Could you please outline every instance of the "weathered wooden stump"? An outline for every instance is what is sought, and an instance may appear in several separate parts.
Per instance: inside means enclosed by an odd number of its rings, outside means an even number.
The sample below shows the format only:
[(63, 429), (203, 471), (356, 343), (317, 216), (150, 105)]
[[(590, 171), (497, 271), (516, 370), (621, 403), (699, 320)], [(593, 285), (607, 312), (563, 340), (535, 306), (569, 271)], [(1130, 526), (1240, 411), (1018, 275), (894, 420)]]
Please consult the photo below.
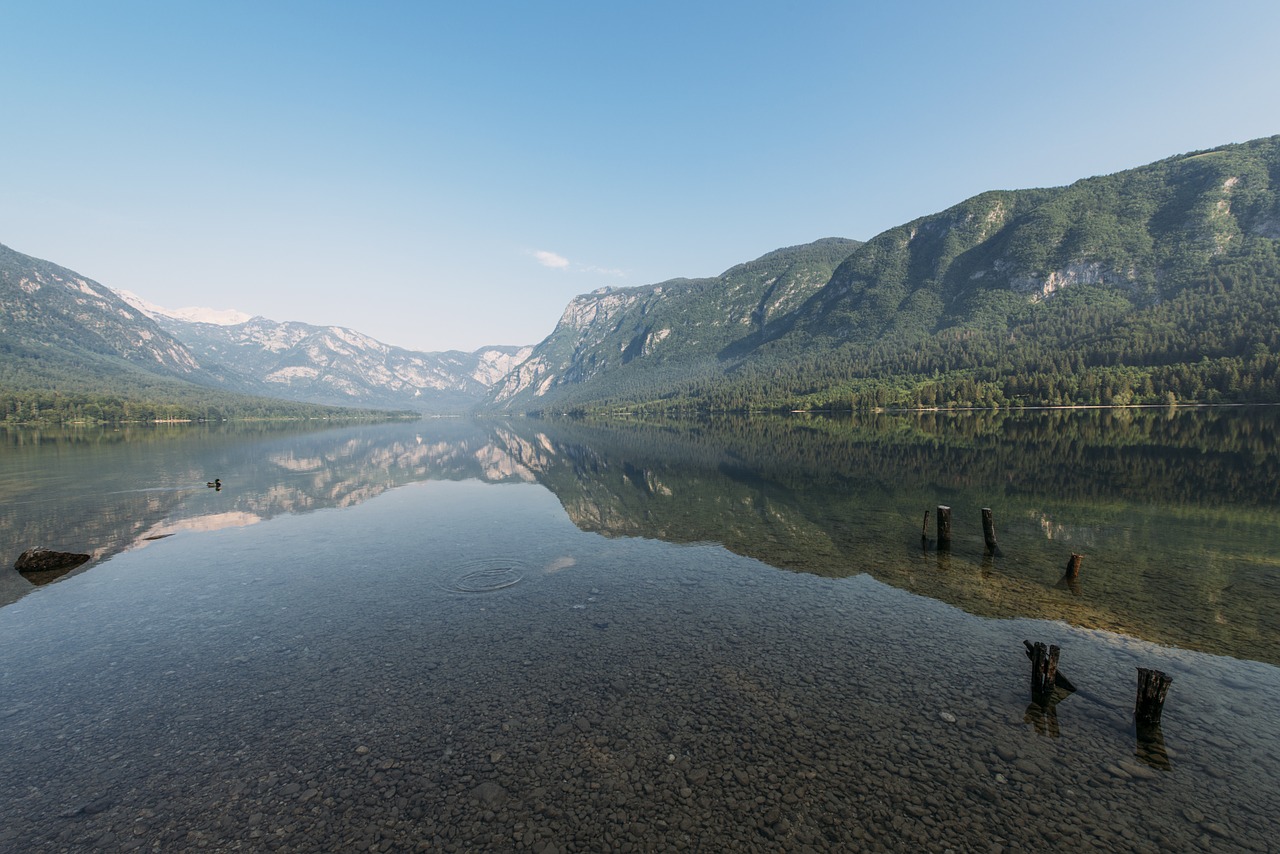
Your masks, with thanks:
[(1042, 705), (1047, 705), (1055, 685), (1060, 649), (1057, 645), (1046, 645), (1040, 642), (1035, 642), (1030, 649), (1030, 656), (1032, 665), (1031, 676), (1031, 691), (1033, 700)]
[(989, 508), (982, 508), (981, 512), (984, 537), (987, 553), (996, 556), (1002, 556), (1002, 553), (997, 543), (996, 539), (993, 516), (993, 511)]
[(1172, 678), (1161, 671), (1143, 668), (1138, 668), (1138, 684), (1135, 708), (1135, 721), (1139, 728), (1150, 728), (1160, 725), (1163, 707)]
[(1074, 595), (1080, 595), (1082, 589), (1079, 577), (1079, 571), (1082, 555), (1072, 553), (1067, 563), (1062, 577), (1056, 585), (1058, 589), (1068, 590)]
[(1032, 700), (1024, 715), (1024, 722), (1034, 725), (1038, 734), (1055, 738), (1060, 736), (1056, 709), (1058, 702), (1076, 691), (1076, 686), (1057, 668), (1060, 652), (1059, 647), (1024, 640), (1025, 651), (1032, 664)]
[[(1072, 693), (1077, 690), (1075, 685), (1059, 670), (1055, 668), (1054, 679), (1054, 685), (1067, 693)], [(1036, 645), (1043, 646), (1043, 644), (1034, 644), (1028, 640), (1023, 641), (1027, 657), (1033, 662), (1035, 661), (1035, 649)]]
[(937, 508), (937, 542), (939, 550), (949, 550), (951, 545), (951, 508), (940, 504)]

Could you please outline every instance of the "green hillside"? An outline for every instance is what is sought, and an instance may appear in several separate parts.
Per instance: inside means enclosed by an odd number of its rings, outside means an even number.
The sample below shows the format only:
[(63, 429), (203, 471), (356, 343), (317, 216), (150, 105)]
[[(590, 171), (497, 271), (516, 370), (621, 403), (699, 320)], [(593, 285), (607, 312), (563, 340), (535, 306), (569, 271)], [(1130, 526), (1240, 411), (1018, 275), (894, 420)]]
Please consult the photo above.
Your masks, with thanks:
[(631, 408), (726, 410), (757, 408), (844, 408), (872, 406), (1103, 404), (1241, 400), (1276, 401), (1280, 350), (1280, 136), (1179, 157), (1060, 188), (989, 192), (878, 235), (850, 255), (826, 284), (795, 310), (772, 318), (752, 335), (721, 351), (717, 370), (653, 393), (639, 393), (603, 374), (572, 395), (546, 396), (543, 410)]
[(592, 399), (604, 389), (639, 397), (658, 395), (677, 384), (719, 377), (726, 352), (756, 338), (771, 324), (793, 313), (827, 283), (834, 269), (861, 245), (858, 241), (830, 237), (804, 245), (776, 250), (750, 262), (734, 266), (716, 278), (678, 279), (636, 288), (601, 290), (573, 299), (553, 333), (535, 348), (533, 355), (498, 387), (493, 400), (505, 408), (531, 408), (550, 398), (565, 406)]

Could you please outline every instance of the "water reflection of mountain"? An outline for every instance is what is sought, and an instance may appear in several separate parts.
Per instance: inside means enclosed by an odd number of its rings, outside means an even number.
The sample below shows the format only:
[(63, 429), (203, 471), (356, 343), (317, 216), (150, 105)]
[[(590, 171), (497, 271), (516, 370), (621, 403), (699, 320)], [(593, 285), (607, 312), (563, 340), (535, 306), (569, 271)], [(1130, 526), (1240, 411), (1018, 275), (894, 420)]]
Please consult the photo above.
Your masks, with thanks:
[[(556, 494), (575, 525), (608, 536), (638, 536), (677, 542), (715, 542), (779, 568), (837, 577), (867, 572), (889, 584), (958, 605), (979, 615), (1044, 617), (1212, 651), (1274, 660), (1280, 637), (1280, 460), (1276, 410), (1219, 410), (878, 415), (855, 419), (765, 417), (696, 423), (478, 422), (449, 419), (313, 430), (267, 426), (150, 428), (130, 432), (0, 433), (0, 534), (9, 545), (0, 582), (0, 602), (11, 601), (31, 589), (9, 566), (25, 547), (37, 545), (107, 557), (153, 537), (255, 523), (273, 516), (354, 505), (404, 484), (431, 479), (538, 482)], [(948, 555), (920, 548), (921, 516), (941, 503), (953, 507), (956, 543)], [(980, 507), (993, 508), (1004, 557), (985, 558), (978, 517)], [(1075, 590), (1057, 585), (1070, 553), (1085, 554), (1081, 584)], [(213, 476), (223, 479), (221, 491), (204, 486)]]
[[(518, 423), (496, 433), (559, 499), (578, 527), (611, 536), (645, 536), (676, 542), (712, 541), (775, 566), (833, 577), (867, 572), (890, 584), (957, 605), (980, 615), (1041, 617), (1136, 634), (1148, 639), (1272, 661), (1280, 634), (1280, 542), (1276, 504), (1280, 487), (1274, 409), (1240, 410), (926, 414), (845, 419), (764, 418), (683, 425), (677, 423), (619, 426), (577, 423)], [(956, 541), (949, 555), (920, 548), (922, 514), (940, 504), (954, 507)], [(1004, 557), (986, 558), (978, 519), (982, 506), (994, 509)], [(1086, 555), (1081, 584), (1075, 589), (1058, 583), (1072, 551)]]
[[(521, 479), (519, 473), (504, 471), (505, 457), (493, 462), (492, 443), (484, 429), (462, 420), (351, 426), (319, 431), (295, 425), (194, 425), (114, 431), (0, 431), (0, 536), (8, 546), (0, 588), (0, 602), (12, 601), (32, 589), (11, 567), (19, 552), (33, 545), (91, 553), (96, 560), (76, 571), (88, 571), (98, 562), (125, 549), (144, 546), (150, 538), (252, 524), (278, 515), (354, 505), (403, 484), (434, 478)], [(207, 488), (206, 483), (215, 476), (224, 482), (221, 490)]]

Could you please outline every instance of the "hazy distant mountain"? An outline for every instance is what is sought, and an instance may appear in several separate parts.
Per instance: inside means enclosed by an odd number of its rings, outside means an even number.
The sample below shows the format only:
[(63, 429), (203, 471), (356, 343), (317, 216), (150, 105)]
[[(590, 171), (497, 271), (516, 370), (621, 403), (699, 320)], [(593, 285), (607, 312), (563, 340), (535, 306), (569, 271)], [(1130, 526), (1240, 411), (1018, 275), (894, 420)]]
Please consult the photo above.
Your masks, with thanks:
[[(792, 301), (777, 310), (754, 315), (735, 299), (734, 268), (718, 280), (684, 281), (585, 295), (571, 302), (556, 330), (494, 393), (493, 401), (511, 408), (553, 411), (631, 406), (732, 409), (958, 404), (984, 405), (1280, 399), (1280, 136), (1182, 156), (1060, 188), (989, 192), (885, 232), (838, 258), (828, 279), (814, 283), (822, 265), (812, 265)], [(784, 249), (753, 264), (787, 262)]]
[(168, 310), (122, 292), (127, 298), (192, 351), (202, 364), (223, 366), (244, 379), (246, 390), (294, 400), (334, 405), (410, 409), (427, 412), (459, 412), (471, 408), (488, 393), (492, 385), (531, 351), (531, 347), (503, 346), (486, 347), (476, 351), (416, 352), (388, 345), (353, 330), (335, 326), (316, 326), (298, 322), (279, 322), (238, 312), (203, 309)]
[(221, 419), (225, 417), (292, 418), (326, 418), (339, 414), (331, 408), (268, 399), (233, 391), (246, 383), (221, 368), (204, 366), (184, 345), (106, 287), (69, 270), (0, 246), (0, 420), (19, 423), (132, 422), (165, 419)]
[(122, 289), (114, 289), (117, 295), (146, 315), (154, 319), (158, 316), (195, 323), (204, 323), (228, 326), (246, 322), (254, 318), (250, 314), (232, 309), (215, 309), (204, 307), (190, 307), (167, 309), (150, 302), (130, 291)]
[(226, 398), (224, 393), (261, 396), (323, 405), (432, 412), (455, 412), (473, 407), (512, 366), (529, 354), (530, 347), (506, 346), (486, 347), (474, 352), (419, 353), (387, 345), (352, 330), (250, 318), (240, 312), (203, 309), (166, 310), (128, 292), (117, 292), (72, 271), (0, 246), (0, 389), (11, 412), (20, 405), (27, 417), (31, 408), (65, 407), (67, 394), (93, 398), (84, 418), (102, 417), (103, 405), (120, 418), (120, 401), (141, 396), (150, 402), (145, 412), (155, 414), (154, 405), (180, 401), (183, 414), (229, 410), (246, 406), (263, 413), (259, 405)]

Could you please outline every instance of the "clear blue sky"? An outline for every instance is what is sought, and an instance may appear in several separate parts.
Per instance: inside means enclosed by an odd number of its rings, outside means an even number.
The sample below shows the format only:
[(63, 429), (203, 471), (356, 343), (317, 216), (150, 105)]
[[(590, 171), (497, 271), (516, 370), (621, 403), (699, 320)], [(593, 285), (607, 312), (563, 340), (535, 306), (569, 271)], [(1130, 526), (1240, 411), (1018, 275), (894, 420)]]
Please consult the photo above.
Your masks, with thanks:
[(535, 343), (550, 332), (569, 298), (604, 285), (639, 285), (678, 276), (708, 276), (782, 246), (833, 236), (865, 238), (988, 189), (1059, 185), (1197, 149), (1280, 133), (1280, 2), (1254, 2), (777, 2), (250, 2), (0, 1), (0, 242), (169, 307), (233, 308), (278, 319), (350, 326), (389, 343), (421, 350), (467, 349), (493, 343)]

